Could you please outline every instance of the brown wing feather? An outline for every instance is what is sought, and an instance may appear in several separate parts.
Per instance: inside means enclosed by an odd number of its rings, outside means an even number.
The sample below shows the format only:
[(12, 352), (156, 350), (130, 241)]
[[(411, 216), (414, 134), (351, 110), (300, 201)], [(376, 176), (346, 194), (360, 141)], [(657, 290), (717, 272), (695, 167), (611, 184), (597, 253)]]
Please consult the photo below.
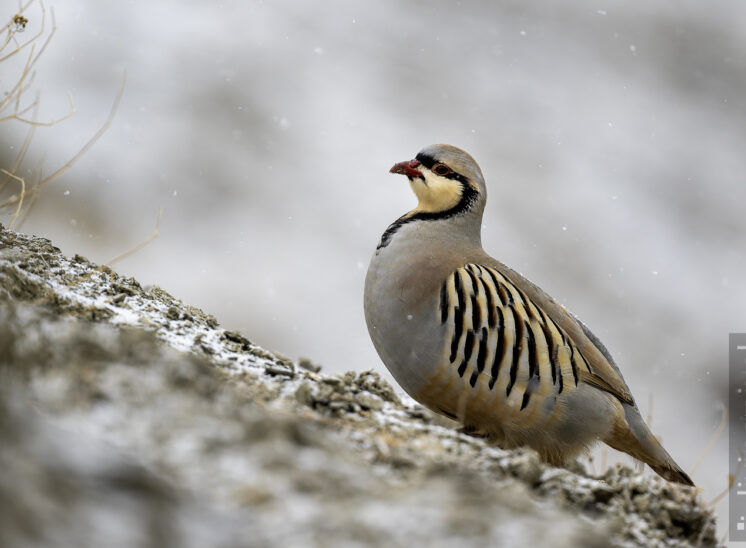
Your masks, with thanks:
[[(628, 399), (625, 395), (620, 393), (601, 376), (593, 373), (589, 373), (585, 371), (579, 371), (579, 381), (593, 386), (601, 390), (608, 392), (616, 397), (621, 401), (630, 405), (634, 405), (634, 401), (631, 397), (631, 394)], [(628, 389), (627, 392), (629, 394)]]
[(496, 260), (491, 258), (482, 263), (497, 270), (527, 295), (535, 305), (543, 309), (546, 314), (563, 330), (581, 352), (590, 365), (593, 372), (583, 371), (579, 378), (584, 382), (605, 391), (613, 395), (623, 402), (634, 406), (634, 399), (617, 366), (606, 349), (589, 329), (540, 288), (513, 270)]

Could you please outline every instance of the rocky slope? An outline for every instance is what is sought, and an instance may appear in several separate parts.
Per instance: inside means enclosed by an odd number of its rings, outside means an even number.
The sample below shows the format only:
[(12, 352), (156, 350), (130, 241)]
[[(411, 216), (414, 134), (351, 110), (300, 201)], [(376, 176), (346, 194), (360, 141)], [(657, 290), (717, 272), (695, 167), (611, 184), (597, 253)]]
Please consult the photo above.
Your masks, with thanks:
[(310, 361), (295, 362), (254, 345), (241, 334), (221, 329), (215, 318), (177, 300), (156, 286), (145, 288), (79, 256), (67, 258), (48, 241), (0, 229), (0, 547), (75, 546), (502, 546), (715, 546), (715, 517), (693, 491), (619, 467), (596, 479), (578, 467), (573, 471), (543, 466), (532, 451), (504, 451), (463, 433), (397, 393), (375, 373), (352, 371), (342, 376), (326, 376)]

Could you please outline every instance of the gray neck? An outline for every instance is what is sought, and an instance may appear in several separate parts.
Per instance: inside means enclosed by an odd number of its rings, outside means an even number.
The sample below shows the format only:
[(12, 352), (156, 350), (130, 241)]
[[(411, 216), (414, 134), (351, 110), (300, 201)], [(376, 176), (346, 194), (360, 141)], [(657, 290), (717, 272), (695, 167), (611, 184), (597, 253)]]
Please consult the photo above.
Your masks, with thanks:
[(468, 210), (449, 215), (437, 214), (416, 214), (409, 217), (405, 215), (390, 225), (384, 233), (378, 248), (379, 250), (389, 245), (393, 240), (403, 237), (435, 241), (450, 245), (457, 245), (472, 248), (476, 247), (481, 249), (481, 227), (484, 208), (484, 203), (474, 203)]

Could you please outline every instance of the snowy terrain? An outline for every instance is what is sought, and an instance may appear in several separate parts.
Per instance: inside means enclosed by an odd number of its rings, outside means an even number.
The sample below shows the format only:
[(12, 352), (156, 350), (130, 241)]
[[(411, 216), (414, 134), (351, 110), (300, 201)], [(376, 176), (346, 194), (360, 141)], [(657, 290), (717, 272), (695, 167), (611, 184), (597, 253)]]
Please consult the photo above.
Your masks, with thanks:
[(156, 286), (144, 287), (80, 256), (66, 257), (48, 241), (0, 229), (0, 467), (0, 545), (9, 548), (37, 546), (439, 546), (538, 545), (569, 546), (715, 546), (715, 517), (695, 491), (620, 466), (597, 478), (590, 475), (578, 464), (573, 471), (546, 467), (531, 450), (504, 451), (457, 431), (454, 425), (400, 396), (376, 373), (350, 365), (350, 373), (328, 375), (309, 360), (293, 361), (252, 344), (243, 334), (221, 328), (215, 318), (175, 298)]

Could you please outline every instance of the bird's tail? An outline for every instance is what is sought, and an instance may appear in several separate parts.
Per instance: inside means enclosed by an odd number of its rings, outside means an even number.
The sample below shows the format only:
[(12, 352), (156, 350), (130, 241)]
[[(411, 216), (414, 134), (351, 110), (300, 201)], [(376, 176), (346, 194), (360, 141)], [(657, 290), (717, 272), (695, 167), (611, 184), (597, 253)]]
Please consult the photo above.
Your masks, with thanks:
[(618, 415), (613, 431), (605, 442), (613, 448), (625, 452), (649, 465), (655, 472), (666, 480), (694, 487), (693, 481), (676, 463), (652, 433), (643, 420), (637, 408), (623, 403), (624, 415)]

